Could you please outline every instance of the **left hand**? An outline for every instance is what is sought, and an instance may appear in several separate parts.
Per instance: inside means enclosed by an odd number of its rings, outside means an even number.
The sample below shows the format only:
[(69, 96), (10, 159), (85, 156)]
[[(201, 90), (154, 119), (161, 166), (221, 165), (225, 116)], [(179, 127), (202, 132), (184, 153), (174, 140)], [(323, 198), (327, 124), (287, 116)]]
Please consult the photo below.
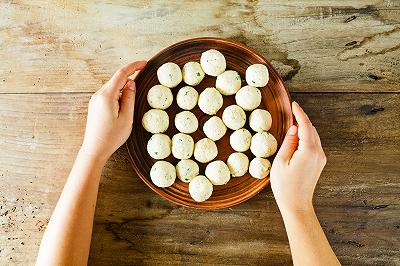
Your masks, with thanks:
[(108, 82), (101, 87), (91, 98), (89, 102), (87, 122), (84, 140), (82, 145), (81, 152), (88, 154), (105, 163), (108, 158), (126, 141), (130, 134), (132, 129), (136, 89), (135, 82), (127, 78), (137, 71), (143, 69), (147, 62), (145, 61), (138, 61), (129, 64), (118, 70)]

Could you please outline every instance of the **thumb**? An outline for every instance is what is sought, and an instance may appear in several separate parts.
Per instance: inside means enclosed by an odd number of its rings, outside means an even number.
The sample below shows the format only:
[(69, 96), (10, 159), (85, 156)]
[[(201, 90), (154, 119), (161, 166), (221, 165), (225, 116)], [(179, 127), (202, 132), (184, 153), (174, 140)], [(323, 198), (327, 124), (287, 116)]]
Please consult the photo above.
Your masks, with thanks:
[(277, 160), (282, 160), (286, 162), (289, 162), (292, 157), (293, 154), (297, 148), (298, 144), (297, 126), (296, 125), (292, 125), (287, 132), (287, 133), (283, 142), (276, 156)]
[(134, 108), (136, 92), (136, 86), (134, 81), (130, 80), (129, 79), (127, 83), (126, 83), (122, 92), (122, 95), (120, 99), (120, 116), (124, 117), (124, 119), (132, 119), (133, 121)]

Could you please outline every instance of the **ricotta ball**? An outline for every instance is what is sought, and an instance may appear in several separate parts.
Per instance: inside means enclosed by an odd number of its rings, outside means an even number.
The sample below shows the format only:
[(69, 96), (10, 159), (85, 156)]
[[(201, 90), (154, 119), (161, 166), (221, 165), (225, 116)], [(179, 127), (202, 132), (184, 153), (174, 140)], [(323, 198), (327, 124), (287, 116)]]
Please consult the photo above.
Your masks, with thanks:
[(172, 62), (168, 62), (159, 67), (157, 71), (157, 76), (160, 83), (161, 84), (167, 87), (172, 88), (176, 87), (182, 80), (182, 74), (181, 70), (178, 65)]
[(249, 124), (252, 130), (256, 131), (257, 132), (267, 131), (271, 128), (272, 122), (272, 117), (270, 113), (266, 110), (260, 109), (255, 109), (250, 115), (249, 120)]
[(260, 90), (255, 87), (246, 85), (248, 86), (246, 86), (242, 87), (235, 95), (236, 103), (246, 111), (250, 111), (256, 108), (260, 105), (262, 97), (261, 94)]
[(216, 141), (222, 138), (225, 134), (227, 130), (227, 129), (221, 118), (217, 116), (213, 116), (207, 120), (204, 124), (203, 127), (203, 131), (208, 138), (214, 141)]
[(242, 152), (246, 151), (250, 148), (252, 137), (251, 133), (247, 130), (247, 129), (243, 128), (233, 132), (230, 137), (230, 144), (233, 149), (238, 152)]
[(187, 84), (191, 86), (195, 86), (199, 84), (203, 79), (205, 76), (205, 74), (201, 66), (198, 62), (189, 62), (184, 65), (182, 69), (182, 73), (183, 81)]
[(233, 153), (228, 157), (227, 162), (228, 167), (232, 176), (235, 177), (239, 177), (245, 175), (248, 170), (249, 164), (249, 160), (247, 156), (243, 153), (238, 152), (234, 153)]
[(202, 163), (206, 163), (212, 161), (218, 154), (218, 150), (216, 145), (215, 142), (208, 138), (204, 138), (196, 142), (194, 149), (194, 157), (198, 162)]
[(246, 119), (246, 115), (244, 111), (240, 106), (236, 105), (231, 105), (227, 107), (226, 107), (224, 111), (223, 112), (222, 119), (225, 125), (229, 128), (233, 130), (236, 130), (241, 128), (245, 125)]
[(189, 184), (189, 192), (192, 198), (197, 202), (201, 202), (205, 201), (211, 197), (213, 190), (213, 186), (211, 182), (204, 176), (203, 175), (199, 175), (194, 178)]
[(162, 133), (166, 131), (168, 129), (169, 123), (169, 119), (168, 115), (165, 111), (157, 109), (151, 109), (144, 114), (142, 120), (142, 125), (146, 131), (147, 131), (154, 134), (158, 133)]
[(216, 83), (216, 87), (221, 94), (226, 95), (232, 95), (236, 93), (241, 87), (241, 79), (239, 74), (235, 71), (231, 70), (228, 70), (217, 76)]
[(159, 109), (166, 109), (172, 104), (173, 100), (173, 96), (171, 91), (169, 88), (162, 85), (154, 85), (148, 92), (147, 96), (147, 100), (149, 104), (152, 108)]
[(213, 185), (223, 185), (227, 183), (230, 179), (230, 171), (228, 167), (223, 161), (219, 160), (210, 163), (206, 166), (205, 173), (206, 177), (210, 180)]
[(171, 153), (171, 140), (167, 135), (163, 134), (154, 134), (149, 140), (147, 144), (147, 148), (149, 155), (153, 158), (158, 160), (167, 158)]
[(250, 175), (256, 178), (261, 179), (262, 179), (268, 176), (269, 173), (271, 168), (271, 164), (268, 159), (255, 157), (250, 163), (249, 167), (249, 171)]
[(168, 187), (172, 185), (175, 181), (176, 177), (176, 172), (175, 168), (171, 163), (164, 161), (157, 161), (152, 167), (150, 171), (150, 176), (153, 183), (158, 187)]
[(265, 158), (270, 156), (274, 154), (276, 152), (278, 143), (274, 136), (271, 133), (267, 132), (258, 132), (253, 137), (252, 136), (250, 149), (253, 154), (257, 157), (261, 157)]
[(188, 135), (181, 133), (176, 133), (172, 138), (172, 153), (175, 158), (180, 159), (188, 159), (192, 156), (194, 147), (194, 142), (192, 137)]
[(198, 102), (199, 94), (194, 88), (189, 86), (186, 86), (181, 88), (178, 92), (176, 97), (177, 103), (179, 107), (185, 110), (190, 110), (194, 108)]
[(269, 74), (268, 70), (266, 66), (262, 64), (253, 64), (248, 67), (246, 71), (245, 76), (247, 84), (256, 87), (262, 87), (266, 86), (269, 80)]
[(200, 63), (202, 68), (207, 75), (213, 76), (217, 76), (225, 71), (226, 67), (226, 61), (224, 55), (220, 52), (214, 49), (211, 49), (206, 51), (201, 54)]
[(194, 179), (192, 178), (194, 178), (199, 175), (199, 168), (198, 164), (194, 161), (189, 159), (185, 159), (178, 162), (176, 166), (176, 170), (177, 176), (180, 180), (186, 183), (188, 183)]
[(200, 93), (198, 101), (199, 108), (205, 113), (209, 115), (215, 115), (222, 106), (223, 104), (223, 98), (219, 91), (214, 88), (211, 87), (206, 89)]
[(175, 115), (175, 126), (180, 132), (189, 134), (194, 132), (197, 130), (198, 126), (198, 121), (196, 117), (192, 112), (188, 111), (183, 111)]

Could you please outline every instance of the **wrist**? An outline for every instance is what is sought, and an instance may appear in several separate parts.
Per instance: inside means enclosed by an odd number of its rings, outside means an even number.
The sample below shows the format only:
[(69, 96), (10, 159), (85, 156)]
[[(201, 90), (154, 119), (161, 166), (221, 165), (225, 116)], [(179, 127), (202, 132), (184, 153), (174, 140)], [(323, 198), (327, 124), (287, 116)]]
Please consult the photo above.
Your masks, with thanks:
[(87, 148), (83, 145), (82, 145), (78, 153), (78, 158), (82, 159), (86, 161), (90, 162), (90, 163), (102, 168), (104, 166), (108, 159), (108, 156), (106, 156), (100, 153)]
[(315, 213), (314, 208), (311, 202), (309, 203), (304, 204), (298, 205), (300, 204), (294, 204), (290, 206), (282, 206), (278, 204), (279, 209), (283, 217), (291, 217), (295, 216), (298, 217), (303, 216), (307, 216), (314, 215)]

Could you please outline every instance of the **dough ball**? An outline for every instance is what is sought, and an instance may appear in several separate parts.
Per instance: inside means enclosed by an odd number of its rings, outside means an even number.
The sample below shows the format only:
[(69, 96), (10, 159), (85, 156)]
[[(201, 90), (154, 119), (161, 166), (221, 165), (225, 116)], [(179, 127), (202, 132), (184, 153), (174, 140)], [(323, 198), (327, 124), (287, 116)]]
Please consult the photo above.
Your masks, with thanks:
[(252, 137), (250, 149), (253, 154), (257, 157), (268, 157), (272, 155), (276, 152), (277, 148), (277, 141), (273, 135), (268, 132), (258, 132)]
[(177, 176), (180, 180), (186, 183), (188, 183), (199, 174), (199, 168), (198, 164), (194, 161), (189, 159), (185, 159), (178, 162), (176, 166), (176, 170)]
[(269, 80), (269, 74), (268, 70), (266, 66), (262, 64), (253, 64), (248, 67), (246, 71), (245, 76), (247, 84), (248, 84), (255, 87), (262, 87), (266, 86)]
[(194, 142), (191, 136), (181, 133), (177, 133), (179, 134), (175, 134), (172, 138), (172, 153), (175, 158), (180, 159), (188, 159), (192, 156), (194, 147)]
[(221, 94), (226, 95), (232, 95), (236, 93), (241, 87), (241, 79), (239, 74), (235, 71), (231, 70), (228, 70), (217, 76), (216, 83), (216, 87)]
[(150, 171), (150, 176), (153, 183), (158, 187), (168, 187), (172, 185), (175, 181), (176, 177), (176, 172), (175, 168), (171, 163), (164, 161), (157, 161), (152, 167)]
[(175, 125), (176, 127), (180, 132), (189, 134), (194, 132), (197, 130), (198, 126), (198, 121), (196, 117), (192, 112), (188, 111), (183, 111), (175, 115)]
[(230, 144), (233, 149), (238, 152), (242, 152), (246, 151), (250, 148), (252, 137), (251, 133), (247, 130), (247, 129), (243, 128), (233, 132), (230, 137)]
[(260, 109), (256, 109), (250, 114), (249, 121), (250, 128), (257, 132), (268, 131), (271, 127), (272, 123), (272, 119), (271, 114), (266, 110)]
[(147, 100), (149, 104), (152, 108), (161, 109), (166, 109), (172, 104), (173, 100), (173, 96), (171, 91), (169, 88), (162, 85), (154, 85), (148, 92), (147, 96)]
[(232, 130), (236, 130), (241, 128), (245, 125), (246, 119), (246, 115), (242, 108), (240, 106), (236, 105), (231, 105), (227, 107), (226, 107), (224, 111), (223, 112), (222, 119), (226, 126)]
[(233, 153), (228, 157), (227, 162), (228, 167), (232, 176), (235, 177), (239, 177), (245, 175), (248, 169), (249, 165), (249, 160), (247, 156), (243, 153), (235, 152), (237, 153)]
[(183, 67), (182, 71), (183, 81), (187, 84), (191, 86), (193, 86), (197, 85), (202, 81), (205, 76), (205, 74), (201, 66), (198, 62), (187, 62)]
[(223, 185), (227, 183), (230, 179), (230, 171), (228, 167), (223, 161), (219, 160), (210, 163), (206, 166), (205, 173), (206, 177), (210, 180), (213, 185)]
[(203, 138), (196, 143), (194, 149), (194, 158), (198, 161), (202, 163), (206, 163), (212, 161), (218, 154), (218, 150), (216, 145), (215, 142), (208, 138)]
[(182, 74), (181, 70), (177, 64), (170, 62), (168, 62), (159, 67), (157, 71), (157, 76), (160, 83), (161, 84), (167, 87), (172, 88), (176, 87), (182, 80)]
[(249, 171), (250, 175), (256, 178), (261, 179), (262, 179), (268, 176), (269, 173), (271, 168), (271, 164), (268, 159), (255, 157), (250, 163), (249, 167)]
[(213, 186), (211, 182), (204, 176), (203, 175), (199, 175), (194, 178), (189, 184), (189, 192), (191, 196), (194, 200), (198, 202), (202, 202), (205, 201), (211, 197), (213, 190)]
[(206, 136), (210, 139), (214, 141), (216, 141), (222, 138), (225, 134), (226, 133), (227, 129), (221, 118), (217, 116), (213, 116), (205, 122), (203, 126), (203, 130)]
[(260, 90), (255, 87), (251, 86), (244, 86), (235, 94), (236, 103), (246, 111), (250, 111), (256, 108), (260, 105), (262, 97), (261, 94)]
[(199, 107), (203, 112), (207, 114), (212, 115), (216, 114), (218, 110), (222, 107), (223, 103), (223, 98), (221, 94), (214, 88), (211, 87), (206, 89), (200, 93), (198, 103)]
[(142, 124), (145, 130), (153, 134), (165, 132), (168, 128), (169, 124), (169, 119), (168, 115), (165, 111), (157, 109), (151, 109), (144, 114), (142, 120)]
[(189, 110), (193, 109), (196, 105), (199, 97), (199, 94), (193, 87), (187, 86), (181, 88), (178, 92), (176, 97), (177, 103), (179, 107), (185, 110)]
[(206, 51), (201, 54), (200, 63), (202, 68), (207, 75), (213, 76), (217, 76), (225, 71), (226, 67), (226, 61), (224, 55), (220, 52), (214, 49), (211, 49)]
[(149, 155), (153, 158), (158, 160), (167, 158), (171, 153), (171, 140), (167, 135), (163, 134), (154, 134), (149, 140), (147, 144), (147, 148)]

